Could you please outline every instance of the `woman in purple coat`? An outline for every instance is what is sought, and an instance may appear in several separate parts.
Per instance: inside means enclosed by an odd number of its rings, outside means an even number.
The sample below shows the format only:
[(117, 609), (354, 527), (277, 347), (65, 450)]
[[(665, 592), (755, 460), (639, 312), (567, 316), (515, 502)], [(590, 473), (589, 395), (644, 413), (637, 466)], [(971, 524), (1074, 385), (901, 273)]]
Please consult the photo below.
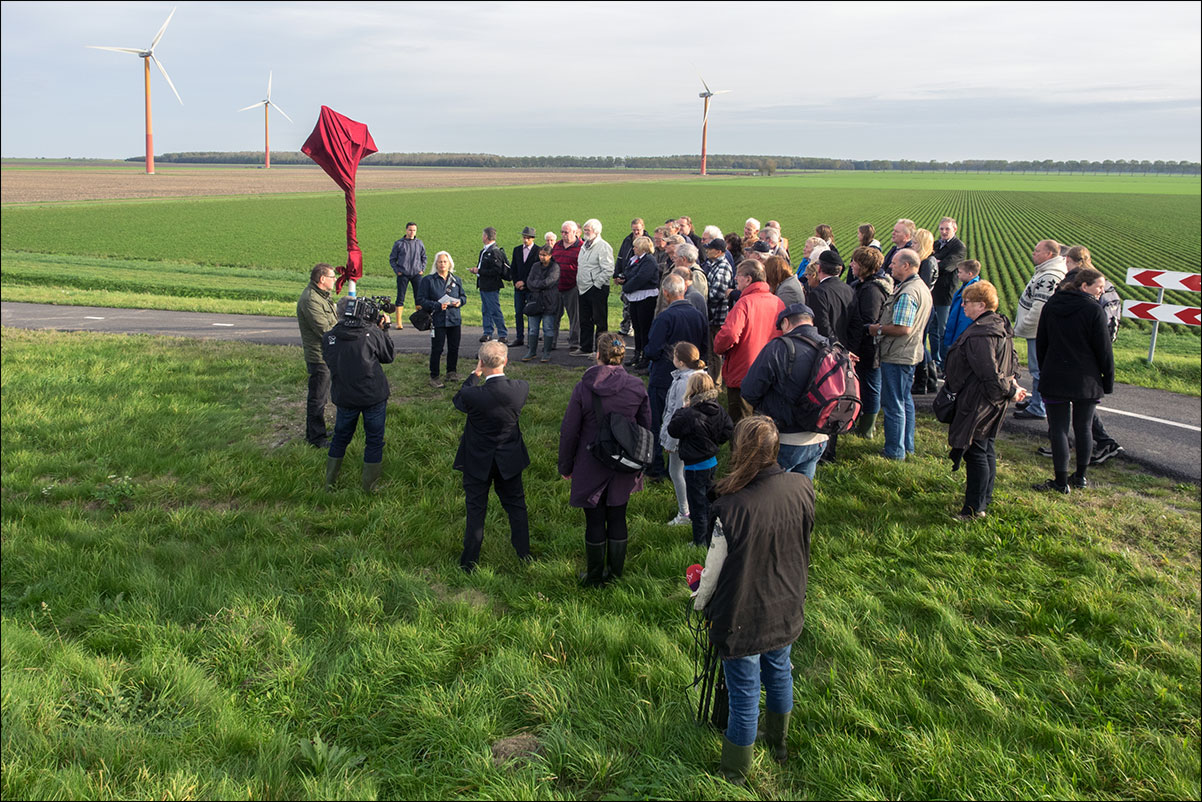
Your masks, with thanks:
[(631, 494), (642, 489), (642, 474), (619, 473), (604, 467), (587, 449), (597, 436), (598, 422), (594, 413), (593, 397), (599, 397), (603, 413), (619, 413), (649, 429), (652, 424), (648, 394), (642, 381), (626, 372), (622, 365), (626, 346), (624, 340), (616, 334), (606, 332), (598, 335), (596, 365), (587, 370), (572, 392), (561, 427), (558, 460), (558, 470), (562, 477), (571, 482), (570, 505), (584, 509), (587, 570), (580, 579), (583, 586), (595, 587), (622, 576), (628, 537), (626, 510)]

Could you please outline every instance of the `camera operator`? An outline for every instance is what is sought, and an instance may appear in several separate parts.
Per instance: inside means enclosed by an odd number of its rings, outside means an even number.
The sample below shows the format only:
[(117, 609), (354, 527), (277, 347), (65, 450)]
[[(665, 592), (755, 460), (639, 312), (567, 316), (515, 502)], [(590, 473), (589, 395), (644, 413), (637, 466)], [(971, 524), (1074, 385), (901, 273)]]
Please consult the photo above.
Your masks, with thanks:
[(322, 357), (322, 342), (324, 333), (334, 327), (337, 322), (335, 303), (330, 296), (335, 283), (336, 271), (327, 263), (318, 263), (312, 269), (308, 286), (301, 294), (297, 304), (297, 316), (308, 374), (308, 391), (306, 407), (306, 439), (309, 444), (318, 448), (327, 447), (328, 439), (325, 418), (325, 409), (330, 393), (330, 374)]
[(371, 298), (343, 298), (337, 304), (338, 324), (325, 334), (322, 343), (324, 359), (331, 373), (331, 397), (337, 408), (335, 427), (328, 454), (325, 488), (332, 489), (340, 469), (347, 447), (355, 432), (359, 416), (363, 415), (365, 440), (362, 485), (365, 492), (372, 492), (381, 474), (387, 402), (390, 388), (381, 366), (394, 360), (394, 346), (386, 331), (390, 324), (389, 316)]

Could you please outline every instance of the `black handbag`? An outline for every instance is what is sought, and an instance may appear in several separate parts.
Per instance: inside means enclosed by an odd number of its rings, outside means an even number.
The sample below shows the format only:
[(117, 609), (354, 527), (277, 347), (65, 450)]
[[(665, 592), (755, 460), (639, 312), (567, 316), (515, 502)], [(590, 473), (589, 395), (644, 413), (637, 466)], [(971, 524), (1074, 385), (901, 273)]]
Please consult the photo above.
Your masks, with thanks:
[(641, 473), (653, 463), (654, 434), (648, 429), (618, 413), (604, 413), (598, 394), (593, 393), (593, 410), (598, 423), (598, 430), (594, 442), (587, 445), (587, 450), (606, 468), (622, 473)]
[(433, 322), (433, 314), (420, 307), (419, 307), (410, 315), (409, 319), (414, 328), (420, 331), (428, 331), (432, 328)]
[(545, 312), (541, 303), (537, 296), (528, 299), (523, 308), (523, 314), (527, 316), (540, 316), (546, 313)]
[(939, 389), (932, 402), (932, 409), (936, 418), (940, 423), (949, 424), (954, 420), (956, 413), (956, 404), (957, 394), (950, 391), (946, 382)]

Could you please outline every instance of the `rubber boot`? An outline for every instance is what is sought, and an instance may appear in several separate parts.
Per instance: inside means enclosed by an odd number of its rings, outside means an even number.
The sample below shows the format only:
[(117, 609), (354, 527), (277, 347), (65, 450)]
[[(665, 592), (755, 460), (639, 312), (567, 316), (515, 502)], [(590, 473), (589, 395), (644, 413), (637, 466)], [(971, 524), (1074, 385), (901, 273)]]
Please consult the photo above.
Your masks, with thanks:
[(603, 583), (603, 578), (605, 559), (605, 544), (591, 544), (586, 542), (586, 548), (587, 570), (580, 575), (580, 586), (585, 587), (600, 587)]
[(325, 490), (332, 490), (341, 468), (343, 462), (343, 458), (338, 458), (328, 457), (325, 482)]
[(751, 768), (753, 757), (753, 746), (737, 746), (723, 735), (720, 765), (720, 772), (726, 780), (732, 784), (740, 786), (744, 785)]
[(865, 414), (861, 414), (856, 427), (856, 434), (860, 437), (867, 439), (873, 439), (875, 435), (875, 425), (878, 415), (876, 414), (869, 415)]
[(362, 487), (365, 493), (373, 493), (382, 472), (382, 462), (370, 463), (364, 462), (362, 472)]
[(544, 341), (542, 361), (549, 362), (551, 358), (551, 351), (555, 349), (555, 341), (557, 337), (557, 334), (551, 334), (549, 335), (544, 335)]
[(763, 732), (765, 745), (772, 751), (772, 756), (775, 761), (783, 764), (788, 758), (786, 742), (791, 713), (777, 713), (766, 711), (763, 723)]
[(606, 543), (608, 565), (604, 574), (604, 581), (609, 582), (621, 578), (623, 573), (628, 541), (627, 539), (619, 540), (609, 539)]
[(912, 395), (924, 395), (928, 393), (927, 388), (928, 384), (927, 379), (928, 372), (926, 362), (920, 362), (916, 367), (912, 387)]

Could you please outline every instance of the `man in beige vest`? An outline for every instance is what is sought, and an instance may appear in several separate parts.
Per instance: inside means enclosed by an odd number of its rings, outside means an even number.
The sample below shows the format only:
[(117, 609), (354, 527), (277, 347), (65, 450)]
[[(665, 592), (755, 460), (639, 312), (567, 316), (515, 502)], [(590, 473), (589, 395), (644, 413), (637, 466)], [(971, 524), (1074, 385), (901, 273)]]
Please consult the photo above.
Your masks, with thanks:
[(924, 360), (923, 336), (932, 308), (932, 297), (924, 282), (917, 277), (920, 262), (917, 252), (907, 247), (896, 251), (890, 267), (895, 284), (893, 293), (882, 309), (880, 321), (869, 328), (869, 333), (877, 338), (881, 364), (882, 387), (881, 398), (885, 437), (884, 457), (894, 460), (903, 460), (915, 450), (915, 410), (911, 390), (916, 366)]

